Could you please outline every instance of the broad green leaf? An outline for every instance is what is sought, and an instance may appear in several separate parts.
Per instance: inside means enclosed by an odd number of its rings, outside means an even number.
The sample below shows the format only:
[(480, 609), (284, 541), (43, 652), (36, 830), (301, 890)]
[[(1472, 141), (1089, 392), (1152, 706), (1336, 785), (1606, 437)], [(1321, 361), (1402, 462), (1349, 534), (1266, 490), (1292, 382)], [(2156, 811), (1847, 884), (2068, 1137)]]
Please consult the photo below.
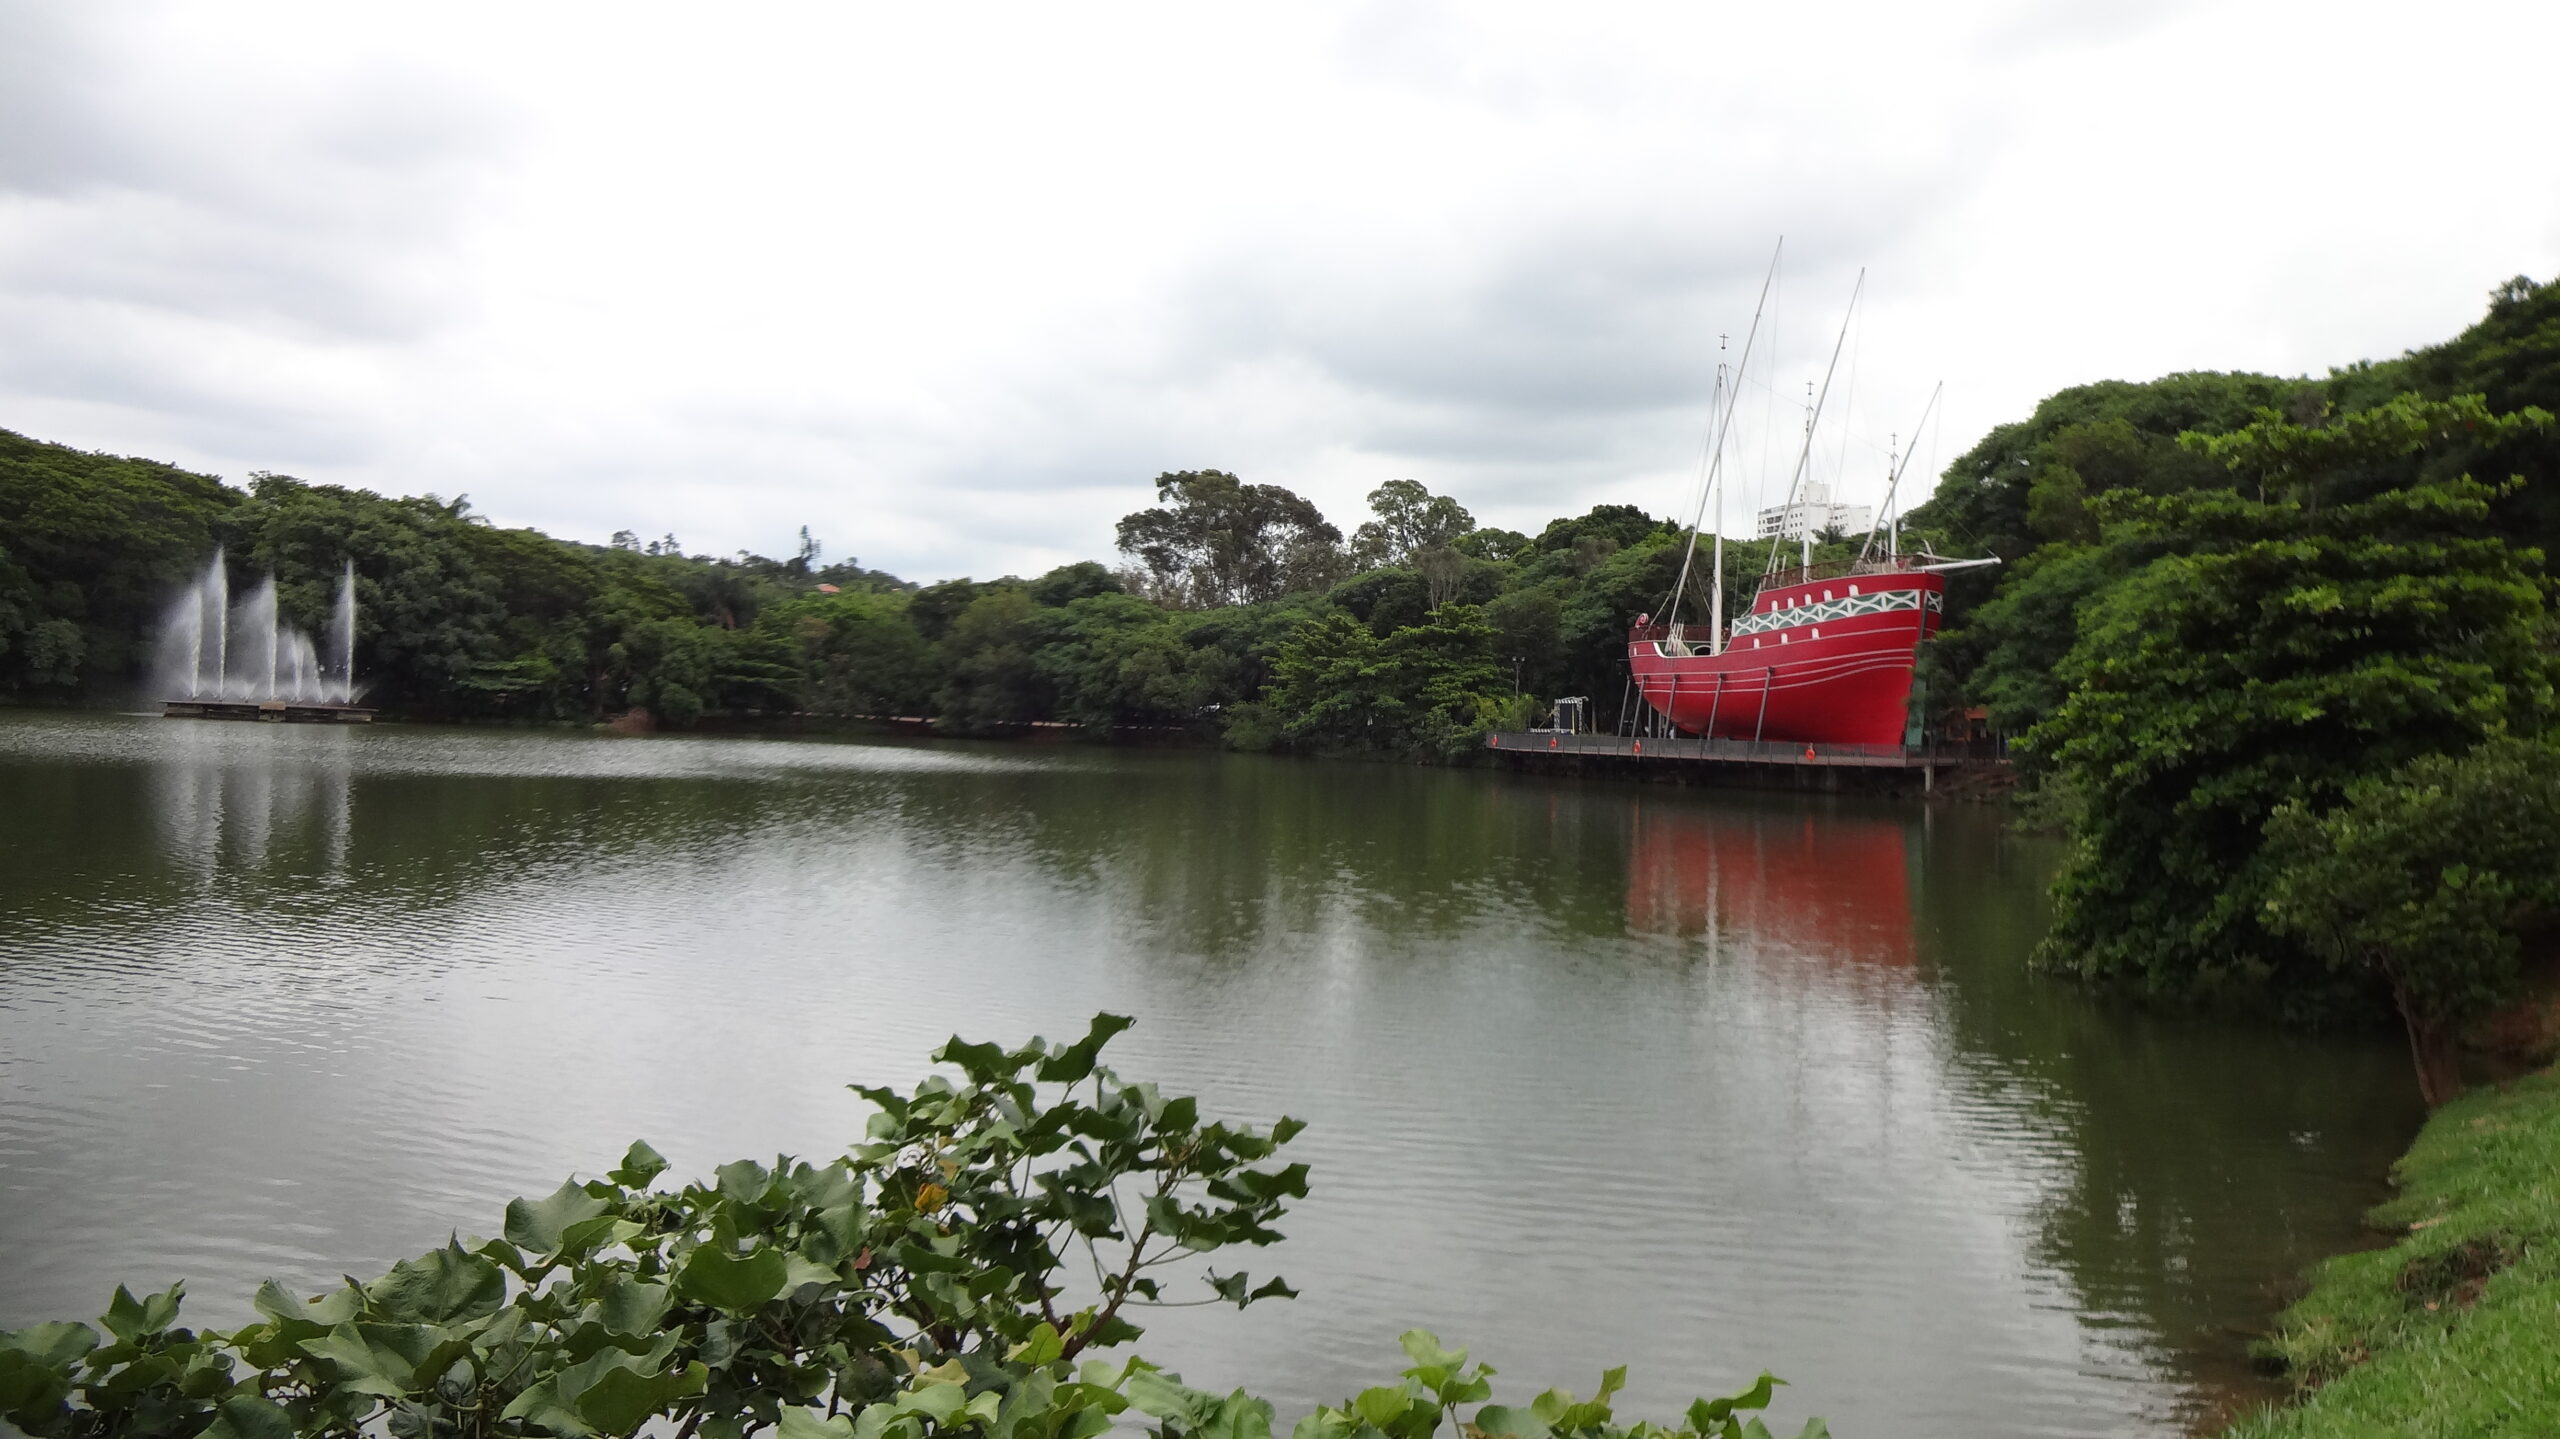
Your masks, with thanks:
[(819, 1227), (845, 1256), (850, 1257), (858, 1250), (861, 1241), (863, 1211), (857, 1203), (849, 1202), (826, 1207), (817, 1213)]
[(928, 1415), (938, 1423), (947, 1423), (964, 1408), (968, 1401), (965, 1387), (959, 1384), (935, 1383), (902, 1392), (893, 1402), (895, 1409), (902, 1412), (918, 1412)]
[(1733, 1395), (1715, 1399), (1699, 1399), (1690, 1406), (1687, 1415), (1690, 1427), (1703, 1432), (1736, 1411), (1765, 1409), (1773, 1398), (1774, 1388), (1786, 1382), (1764, 1370), (1753, 1385)]
[(796, 1407), (786, 1407), (780, 1411), (778, 1422), (778, 1439), (854, 1439), (855, 1424), (852, 1416), (844, 1415), (822, 1418), (813, 1411)]
[(670, 1286), (618, 1277), (599, 1292), (598, 1301), (602, 1321), (611, 1332), (637, 1336), (651, 1334), (656, 1330), (673, 1300)]
[(1384, 1429), (1401, 1419), (1414, 1404), (1416, 1397), (1399, 1387), (1380, 1386), (1364, 1390), (1353, 1398), (1351, 1405), (1352, 1412), (1368, 1423)]
[(787, 1273), (787, 1263), (781, 1251), (765, 1247), (743, 1256), (733, 1256), (708, 1243), (693, 1250), (675, 1276), (676, 1289), (686, 1297), (737, 1314), (757, 1309), (782, 1293)]
[(22, 1427), (35, 1430), (41, 1418), (54, 1415), (69, 1392), (71, 1377), (66, 1366), (48, 1365), (20, 1350), (0, 1348), (0, 1417), (16, 1416)]
[(14, 1351), (48, 1367), (65, 1367), (97, 1348), (100, 1336), (87, 1325), (74, 1322), (48, 1322), (15, 1331), (0, 1332), (0, 1350)]
[(1132, 1369), (1120, 1389), (1132, 1407), (1158, 1419), (1192, 1421), (1206, 1413), (1215, 1402), (1214, 1396), (1181, 1384), (1178, 1376), (1149, 1369)]
[(214, 1421), (200, 1434), (199, 1439), (297, 1439), (299, 1429), (291, 1413), (262, 1396), (243, 1395), (223, 1400), (216, 1408)]
[(1008, 1062), (1012, 1057), (995, 1043), (971, 1043), (955, 1035), (932, 1054), (934, 1062), (958, 1065), (976, 1084), (991, 1084), (1011, 1075), (1014, 1066)]
[(645, 1142), (635, 1140), (629, 1147), (619, 1167), (607, 1174), (615, 1183), (630, 1189), (642, 1189), (669, 1167), (667, 1160)]
[(425, 1387), (436, 1376), (419, 1377), (419, 1364), (436, 1345), (432, 1334), (423, 1326), (341, 1324), (324, 1334), (302, 1342), (301, 1349), (310, 1356), (328, 1361), (337, 1368), (341, 1388), (395, 1399)]
[(624, 1218), (618, 1213), (608, 1213), (569, 1225), (562, 1230), (558, 1251), (564, 1258), (581, 1259), (599, 1249), (628, 1242), (646, 1232), (644, 1226)]
[(271, 1278), (262, 1283), (253, 1297), (253, 1305), (258, 1312), (277, 1322), (313, 1322), (306, 1302), (297, 1298), (278, 1281)]
[(740, 1160), (719, 1167), (715, 1172), (719, 1192), (731, 1202), (743, 1205), (759, 1205), (774, 1186), (776, 1176), (772, 1171), (750, 1160)]
[(708, 1369), (698, 1361), (651, 1376), (619, 1365), (608, 1368), (575, 1399), (578, 1415), (599, 1430), (608, 1433), (626, 1433), (638, 1427), (643, 1420), (661, 1413), (677, 1400), (702, 1394), (708, 1385)]
[(885, 1402), (868, 1406), (855, 1418), (854, 1439), (919, 1439), (923, 1432), (923, 1422), (912, 1413), (902, 1413), (895, 1404)]
[(583, 1439), (594, 1432), (591, 1426), (559, 1397), (557, 1376), (547, 1376), (526, 1387), (500, 1414), (503, 1420), (521, 1420), (568, 1439)]
[(1007, 1358), (1010, 1362), (1036, 1368), (1056, 1362), (1063, 1354), (1063, 1338), (1054, 1326), (1044, 1321), (1036, 1327), (1025, 1340), (1008, 1351)]
[(841, 1281), (833, 1267), (818, 1264), (796, 1253), (788, 1253), (785, 1259), (784, 1290), (795, 1290), (806, 1283), (833, 1284)]
[(1042, 1081), (1065, 1084), (1076, 1084), (1091, 1076), (1095, 1068), (1100, 1050), (1115, 1036), (1136, 1023), (1131, 1017), (1107, 1013), (1096, 1014), (1085, 1037), (1071, 1045), (1053, 1051), (1037, 1070), (1037, 1075)]
[(118, 1285), (107, 1312), (101, 1318), (102, 1324), (119, 1339), (130, 1342), (164, 1331), (175, 1321), (185, 1287), (180, 1283), (163, 1292), (138, 1300), (125, 1286)]
[(607, 1201), (593, 1197), (571, 1180), (540, 1202), (521, 1198), (511, 1201), (506, 1209), (504, 1238), (538, 1254), (549, 1255), (559, 1252), (564, 1232), (568, 1227), (603, 1215), (610, 1207)]
[(1530, 1410), (1510, 1406), (1488, 1405), (1478, 1411), (1469, 1426), (1491, 1439), (1546, 1439), (1552, 1432), (1550, 1425)]
[(505, 1273), (493, 1260), (463, 1251), (457, 1242), (414, 1259), (401, 1261), (366, 1291), (384, 1318), (440, 1324), (485, 1317), (496, 1312), (505, 1300)]
[(1200, 1421), (1195, 1430), (1198, 1439), (1271, 1439), (1273, 1408), (1268, 1402), (1252, 1396), (1239, 1388), (1221, 1401)]

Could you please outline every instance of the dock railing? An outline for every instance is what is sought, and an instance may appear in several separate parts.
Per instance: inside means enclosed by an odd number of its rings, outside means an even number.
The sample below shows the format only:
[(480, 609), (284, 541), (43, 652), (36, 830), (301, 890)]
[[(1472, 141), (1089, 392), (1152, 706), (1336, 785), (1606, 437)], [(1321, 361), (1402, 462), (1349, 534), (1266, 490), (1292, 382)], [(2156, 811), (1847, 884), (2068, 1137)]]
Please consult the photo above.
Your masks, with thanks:
[(1597, 734), (1531, 730), (1494, 732), (1487, 736), (1488, 747), (1522, 754), (1593, 755), (1664, 761), (1699, 761), (1767, 765), (1921, 769), (2000, 762), (1996, 742), (1965, 741), (1915, 746), (1758, 741), (1682, 736)]

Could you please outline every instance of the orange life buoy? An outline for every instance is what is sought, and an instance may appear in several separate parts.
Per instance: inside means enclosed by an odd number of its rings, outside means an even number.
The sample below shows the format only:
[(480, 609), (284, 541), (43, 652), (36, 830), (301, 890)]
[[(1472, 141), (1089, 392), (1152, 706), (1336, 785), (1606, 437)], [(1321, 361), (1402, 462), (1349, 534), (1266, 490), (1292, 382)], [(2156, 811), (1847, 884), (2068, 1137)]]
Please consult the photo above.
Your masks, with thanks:
[(1805, 749), (1803, 755), (1804, 760), (1810, 762), (1816, 759), (1816, 752), (1813, 746), (1808, 744)]
[(1500, 747), (1499, 734), (1490, 734), (1488, 738), (1489, 747)]
[(1633, 749), (1633, 753), (1640, 755), (1643, 753), (1641, 741), (1637, 740), (1634, 744)]
[(1555, 738), (1551, 737), (1550, 742), (1550, 746), (1551, 750), (1559, 747), (1559, 740)]

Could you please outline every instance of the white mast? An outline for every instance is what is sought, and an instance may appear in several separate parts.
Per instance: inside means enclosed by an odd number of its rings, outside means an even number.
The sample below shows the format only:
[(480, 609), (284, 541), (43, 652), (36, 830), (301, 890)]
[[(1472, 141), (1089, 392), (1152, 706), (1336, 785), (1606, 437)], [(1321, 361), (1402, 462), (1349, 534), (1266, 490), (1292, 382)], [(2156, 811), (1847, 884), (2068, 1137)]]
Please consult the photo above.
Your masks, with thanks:
[[(1713, 555), (1714, 564), (1711, 603), (1710, 655), (1721, 654), (1724, 643), (1724, 484), (1720, 449), (1711, 471), (1715, 492), (1715, 514), (1716, 522)], [(1738, 403), (1739, 395), (1727, 389), (1725, 367), (1720, 361), (1717, 387), (1728, 413)]]
[[(1879, 509), (1877, 521), (1871, 522), (1870, 533), (1862, 547), (1858, 558), (1862, 563), (1871, 551), (1878, 529), (1884, 525), (1886, 516), (1891, 515), (1894, 532), (1888, 535), (1888, 555), (1898, 554), (1898, 487), (1900, 478), (1910, 458), (1911, 454), (1897, 454), (1891, 461), (1884, 505)], [(1935, 409), (1943, 390), (1943, 380), (1935, 388), (1915, 430), (1915, 454), (1917, 437)]]
[[(1720, 621), (1722, 580), (1721, 569), (1722, 540), (1721, 519), (1724, 444), (1739, 397), (1739, 387), (1745, 376), (1783, 250), (1783, 237), (1779, 237), (1739, 363), (1733, 373), (1730, 387), (1725, 386), (1723, 366), (1719, 366), (1719, 389), (1725, 392), (1725, 405), (1719, 418), (1711, 401), (1710, 442), (1700, 462), (1707, 472), (1693, 520), (1679, 577), (1660, 611), (1666, 625), (1674, 622), (1694, 560), (1697, 535), (1711, 490), (1717, 500), (1719, 523), (1716, 551), (1718, 563), (1716, 604)], [(1714, 645), (1721, 647), (1721, 624)]]
[[(1805, 511), (1797, 511), (1791, 502), (1790, 511), (1800, 522), (1800, 567), (1809, 570), (1812, 528), (1810, 521), (1808, 500)], [(1808, 401), (1805, 426), (1805, 451), (1809, 455), (1813, 443), (1816, 408), (1813, 381), (1807, 381)]]
[[(1843, 323), (1818, 393), (1808, 411), (1805, 440), (1790, 482), (1785, 508), (1781, 513), (1801, 521), (1806, 518), (1797, 508), (1809, 463), (1815, 426), (1824, 403), (1862, 291), (1865, 271), (1861, 268)], [(1773, 542), (1764, 575), (1773, 577), (1779, 568), (1778, 559), (1779, 551)], [(1808, 523), (1803, 532), (1803, 562), (1809, 567), (1811, 529)]]

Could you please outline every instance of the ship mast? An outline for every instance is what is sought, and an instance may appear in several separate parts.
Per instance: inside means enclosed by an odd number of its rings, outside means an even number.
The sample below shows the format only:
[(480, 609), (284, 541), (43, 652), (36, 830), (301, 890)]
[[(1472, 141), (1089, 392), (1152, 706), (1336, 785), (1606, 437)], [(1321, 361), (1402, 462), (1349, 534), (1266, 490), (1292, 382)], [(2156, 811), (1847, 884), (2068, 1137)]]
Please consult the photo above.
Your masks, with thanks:
[[(1709, 654), (1721, 655), (1725, 640), (1725, 605), (1724, 584), (1725, 512), (1721, 446), (1713, 466), (1716, 524), (1713, 551), (1713, 581), (1711, 601)], [(1718, 388), (1725, 393), (1725, 402), (1728, 412), (1740, 402), (1739, 389), (1728, 389), (1725, 383), (1724, 366), (1720, 361)], [(1690, 542), (1694, 548), (1694, 528)], [(1720, 335), (1720, 350), (1724, 341)]]
[[(1842, 326), (1818, 393), (1808, 411), (1804, 443), (1791, 479), (1783, 515), (1802, 521), (1807, 517), (1798, 512), (1797, 507), (1809, 465), (1815, 428), (1836, 371), (1839, 358), (1862, 291), (1865, 271), (1861, 268)], [(1780, 546), (1772, 544), (1764, 572), (1764, 581), (1778, 573)], [(1811, 528), (1807, 523), (1803, 533), (1804, 564), (1809, 567)]]
[[(1898, 516), (1893, 509), (1897, 499), (1899, 480), (1910, 459), (1911, 454), (1896, 454), (1891, 462), (1884, 504), (1879, 509), (1857, 559), (1863, 563), (1871, 552), (1879, 528), (1883, 526), (1887, 515), (1894, 515), (1893, 524), (1898, 531)], [(1919, 434), (1926, 425), (1943, 392), (1943, 380), (1934, 389), (1915, 429), (1915, 454)], [(1888, 555), (1892, 556), (1898, 552), (1898, 533), (1888, 538)]]
[(1716, 414), (1711, 401), (1711, 438), (1701, 462), (1707, 474), (1689, 532), (1682, 567), (1672, 592), (1658, 612), (1667, 624), (1675, 623), (1695, 557), (1696, 542), (1710, 493), (1716, 500), (1718, 524), (1714, 549), (1715, 566), (1711, 653), (1720, 653), (1723, 645), (1723, 500), (1725, 443), (1751, 357), (1783, 251), (1783, 235), (1776, 245), (1740, 359), (1727, 385), (1723, 364), (1719, 364), (1718, 391), (1724, 400), (1721, 415)]

